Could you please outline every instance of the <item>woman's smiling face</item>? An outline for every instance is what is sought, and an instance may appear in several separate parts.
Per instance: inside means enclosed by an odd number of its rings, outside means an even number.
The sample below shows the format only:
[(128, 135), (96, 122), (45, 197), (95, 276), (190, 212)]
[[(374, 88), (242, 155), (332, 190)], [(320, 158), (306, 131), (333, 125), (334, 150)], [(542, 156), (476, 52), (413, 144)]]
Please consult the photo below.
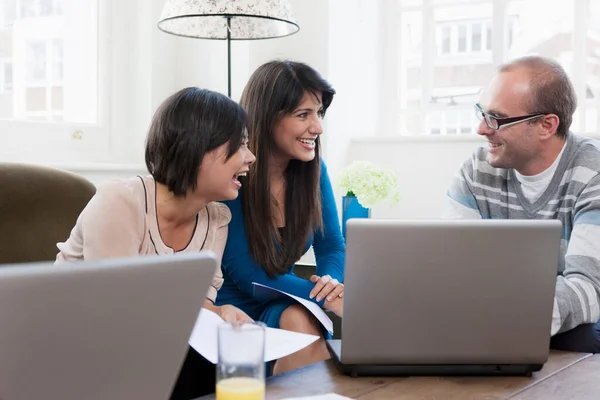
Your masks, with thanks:
[(283, 116), (276, 124), (273, 131), (274, 137), (274, 141), (278, 158), (290, 160), (296, 160), (308, 162), (315, 158), (315, 149), (318, 144), (317, 138), (323, 133), (322, 126), (322, 97), (321, 93), (306, 92), (298, 107), (292, 112)]

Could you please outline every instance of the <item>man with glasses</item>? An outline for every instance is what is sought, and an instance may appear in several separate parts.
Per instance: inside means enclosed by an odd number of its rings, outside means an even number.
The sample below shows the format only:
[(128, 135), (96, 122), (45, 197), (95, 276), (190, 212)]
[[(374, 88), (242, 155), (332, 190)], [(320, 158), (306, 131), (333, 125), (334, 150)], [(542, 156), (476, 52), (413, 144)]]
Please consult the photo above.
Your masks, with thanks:
[(539, 57), (524, 57), (501, 66), (475, 106), (475, 112), (480, 121), (477, 132), (487, 140), (487, 146), (477, 149), (471, 158), (463, 164), (448, 192), (447, 218), (534, 219), (560, 219), (563, 225), (559, 274), (557, 278), (551, 334), (551, 346), (556, 349), (600, 353), (600, 143), (578, 136), (569, 131), (576, 105), (576, 98), (572, 84), (562, 67), (552, 60)]

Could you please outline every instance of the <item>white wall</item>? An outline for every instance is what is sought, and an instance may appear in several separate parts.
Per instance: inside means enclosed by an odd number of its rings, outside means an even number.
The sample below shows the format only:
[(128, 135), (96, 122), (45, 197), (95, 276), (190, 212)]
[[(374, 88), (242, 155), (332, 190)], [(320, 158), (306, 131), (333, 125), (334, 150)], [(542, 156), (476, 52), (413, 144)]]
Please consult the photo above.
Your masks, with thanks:
[[(232, 99), (239, 101), (243, 88), (252, 72), (260, 65), (272, 59), (289, 59), (307, 62), (327, 77), (328, 33), (328, 25), (329, 6), (327, 1), (317, 0), (291, 0), (292, 9), (300, 29), (296, 34), (282, 38), (232, 42)], [(177, 62), (175, 82), (178, 88), (190, 85), (195, 85), (227, 94), (227, 47), (225, 41), (218, 41), (184, 38), (175, 38), (178, 47), (174, 56), (182, 62)], [(160, 31), (160, 35), (168, 36)]]
[(317, 0), (290, 0), (291, 6), (300, 29), (296, 34), (282, 38), (252, 41), (250, 47), (250, 60), (249, 67), (251, 72), (260, 65), (272, 59), (290, 59), (307, 63), (313, 67), (326, 77), (329, 73), (328, 68), (329, 36), (329, 1)]
[[(52, 132), (52, 139), (42, 137), (33, 148), (21, 140), (3, 141), (6, 146), (0, 146), (0, 160), (30, 162), (54, 166), (81, 174), (97, 184), (110, 180), (146, 172), (143, 162), (143, 149), (146, 132), (155, 109), (168, 95), (186, 86), (197, 86), (227, 93), (227, 42), (177, 37), (163, 33), (156, 26), (165, 0), (121, 2), (115, 0), (104, 3), (102, 10), (109, 16), (102, 32), (110, 34), (102, 40), (101, 51), (106, 61), (106, 70), (101, 74), (102, 88), (107, 94), (107, 101), (103, 109), (103, 129), (81, 128), (84, 136), (79, 140), (70, 140), (71, 133), (77, 126), (67, 126)], [(243, 88), (253, 70), (261, 64), (274, 58), (298, 60), (309, 63), (327, 77), (328, 61), (329, 4), (320, 0), (291, 0), (300, 31), (289, 37), (256, 41), (232, 41), (232, 99), (239, 100)]]
[(130, 165), (116, 164), (112, 165), (84, 164), (51, 164), (53, 167), (63, 169), (74, 173), (84, 177), (97, 186), (114, 180), (129, 178), (135, 176), (142, 176), (148, 174), (147, 170), (144, 165)]
[[(397, 115), (397, 94), (393, 88), (396, 75), (397, 51), (390, 51), (389, 39), (395, 35), (394, 13), (381, 11), (392, 8), (396, 0), (379, 0), (371, 2), (360, 0), (290, 0), (301, 31), (289, 37), (256, 41), (234, 41), (232, 45), (232, 97), (237, 101), (252, 70), (268, 60), (287, 58), (305, 62), (317, 69), (336, 88), (337, 94), (325, 120), (325, 133), (322, 137), (325, 158), (334, 183), (342, 167), (357, 159), (371, 160), (393, 167), (400, 175), (402, 200), (400, 205), (393, 209), (374, 209), (373, 216), (424, 217), (438, 215), (445, 191), (454, 170), (476, 145), (473, 138), (463, 141), (438, 141), (425, 138), (404, 139), (398, 138), (374, 139), (382, 133), (396, 131)], [(40, 135), (37, 148), (27, 148), (25, 141), (16, 140), (9, 145), (0, 146), (0, 160), (37, 162), (61, 167), (82, 174), (97, 184), (112, 179), (144, 173), (143, 156), (144, 139), (151, 117), (159, 103), (170, 94), (186, 86), (198, 86), (227, 93), (227, 55), (226, 42), (175, 37), (161, 32), (156, 25), (165, 0), (138, 0), (127, 2), (112, 0), (104, 3), (103, 11), (109, 15), (102, 40), (102, 54), (108, 60), (107, 67), (101, 74), (103, 90), (109, 95), (103, 109), (105, 129), (101, 132), (85, 128), (82, 140), (70, 140), (71, 131), (66, 129), (49, 139)]]
[(378, 67), (379, 45), (378, 19), (379, 15), (378, 2), (367, 2), (360, 0), (330, 1), (329, 35), (330, 47), (328, 57), (329, 69), (327, 77), (334, 87), (337, 93), (326, 117), (326, 129), (322, 138), (326, 151), (326, 159), (330, 174), (336, 177), (342, 166), (351, 138), (374, 136), (377, 129), (378, 111), (381, 101), (378, 91), (379, 73)]
[[(440, 217), (444, 209), (446, 197), (446, 191), (459, 167), (484, 140), (480, 138), (465, 137), (447, 138), (416, 137), (380, 138), (353, 138), (349, 143), (348, 150), (341, 163), (342, 167), (356, 160), (362, 160), (374, 162), (394, 170), (399, 177), (400, 203), (394, 206), (375, 206), (371, 211), (372, 218), (425, 219), (436, 219)], [(299, 262), (308, 264), (315, 264), (314, 254), (310, 250)], [(338, 211), (341, 212), (340, 207), (342, 193), (338, 193)], [(332, 173), (332, 178), (335, 182), (337, 176)]]
[[(59, 164), (72, 166), (111, 165), (119, 164), (139, 165), (143, 158), (142, 146), (149, 119), (157, 104), (176, 88), (174, 68), (179, 62), (177, 57), (178, 45), (175, 37), (158, 32), (156, 24), (165, 0), (137, 0), (131, 1), (103, 0), (98, 2), (100, 18), (98, 43), (100, 56), (99, 87), (102, 99), (99, 105), (100, 118), (96, 124), (67, 123), (45, 123), (14, 121), (0, 121), (0, 160), (39, 163), (50, 165)], [(81, 132), (81, 136), (73, 137), (75, 131)]]
[[(469, 157), (476, 147), (484, 143), (482, 138), (446, 138), (440, 139), (403, 137), (405, 138), (355, 138), (349, 143), (348, 150), (343, 159), (342, 167), (356, 160), (371, 161), (392, 169), (398, 174), (401, 199), (399, 205), (375, 207), (372, 211), (372, 218), (436, 218), (440, 216), (445, 202), (445, 194), (453, 176), (463, 161)], [(57, 164), (55, 165), (84, 176), (97, 185), (112, 179), (118, 179), (147, 173), (143, 166), (121, 165), (102, 166), (81, 164), (72, 166)], [(331, 177), (335, 186), (337, 175), (332, 173)], [(338, 200), (344, 194), (338, 191)]]
[(357, 160), (371, 161), (391, 168), (398, 174), (401, 200), (399, 204), (393, 207), (382, 206), (373, 208), (372, 213), (372, 218), (404, 218), (409, 219), (440, 218), (445, 202), (445, 194), (453, 176), (460, 166), (484, 140), (480, 138), (433, 138), (429, 137), (415, 138), (406, 137), (404, 138), (358, 139), (351, 142), (345, 163)]
[[(322, 138), (325, 156), (332, 174), (337, 174), (343, 164), (349, 141), (351, 137), (373, 136), (378, 128), (377, 122), (381, 109), (378, 99), (381, 47), (376, 45), (380, 32), (378, 2), (374, 2), (374, 6), (368, 6), (361, 0), (328, 1), (316, 0), (290, 0), (296, 20), (300, 28), (299, 32), (288, 37), (254, 41), (233, 41), (232, 46), (232, 99), (239, 100), (244, 86), (252, 72), (260, 65), (272, 59), (290, 59), (305, 62), (316, 69), (333, 84), (338, 93), (324, 123), (325, 134)], [(147, 78), (152, 78), (152, 85), (146, 85), (150, 81), (143, 80), (143, 90), (150, 91), (136, 111), (136, 138), (131, 140), (131, 133), (119, 138), (130, 137), (129, 141), (125, 147), (129, 153), (136, 153), (143, 145), (143, 137), (150, 114), (162, 99), (172, 92), (186, 86), (198, 86), (226, 93), (227, 89), (227, 55), (226, 42), (175, 37), (162, 33), (157, 29), (153, 20), (152, 24), (145, 26), (147, 36), (151, 38), (151, 45), (146, 45), (146, 60), (151, 59), (154, 66), (146, 72)], [(158, 19), (163, 0), (154, 0), (154, 18)], [(137, 163), (141, 159), (120, 158), (119, 163)], [(119, 105), (121, 112), (130, 108)], [(355, 118), (347, 118), (349, 110)]]

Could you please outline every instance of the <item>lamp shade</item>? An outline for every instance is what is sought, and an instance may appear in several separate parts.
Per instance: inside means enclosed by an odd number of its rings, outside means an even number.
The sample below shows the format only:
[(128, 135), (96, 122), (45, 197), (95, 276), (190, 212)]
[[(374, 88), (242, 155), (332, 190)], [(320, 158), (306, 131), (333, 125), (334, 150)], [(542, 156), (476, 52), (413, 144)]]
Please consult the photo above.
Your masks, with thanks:
[(158, 24), (158, 29), (171, 34), (187, 37), (210, 39), (227, 39), (227, 17), (230, 17), (230, 40), (266, 39), (286, 36), (296, 33), (299, 28), (292, 14), (291, 7), (287, 0), (167, 0)]

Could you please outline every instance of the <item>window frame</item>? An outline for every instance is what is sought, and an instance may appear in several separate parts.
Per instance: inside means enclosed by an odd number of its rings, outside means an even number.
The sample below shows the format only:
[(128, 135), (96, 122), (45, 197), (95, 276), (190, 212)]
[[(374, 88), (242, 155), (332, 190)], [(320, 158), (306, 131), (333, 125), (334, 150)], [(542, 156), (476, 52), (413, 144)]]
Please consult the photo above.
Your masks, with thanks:
[[(43, 121), (9, 118), (0, 119), (0, 140), (8, 148), (23, 150), (23, 155), (15, 154), (2, 154), (5, 159), (27, 162), (57, 162), (76, 163), (85, 162), (92, 159), (111, 159), (111, 143), (114, 139), (111, 130), (110, 96), (112, 92), (110, 83), (113, 75), (112, 66), (112, 58), (109, 46), (111, 27), (112, 0), (95, 0), (93, 5), (97, 14), (96, 54), (97, 66), (96, 80), (97, 88), (96, 113), (96, 122), (91, 123), (83, 122), (58, 121), (53, 118), (61, 116), (63, 112), (52, 110), (51, 103), (46, 99), (46, 115), (52, 119)], [(52, 76), (48, 74), (52, 67), (50, 62), (47, 66), (46, 75), (50, 80), (34, 86), (52, 88), (60, 81), (52, 82)], [(44, 38), (47, 54), (53, 52), (53, 41), (58, 38)], [(31, 111), (31, 116), (35, 117), (41, 114), (41, 110)], [(74, 149), (79, 149), (81, 153), (73, 155)], [(53, 8), (61, 1), (53, 0)], [(86, 140), (80, 140), (84, 131)], [(20, 14), (20, 0), (17, 6)], [(54, 154), (49, 154), (49, 150)]]
[[(510, 0), (460, 0), (450, 3), (437, 3), (433, 0), (422, 0), (421, 5), (403, 6), (401, 0), (395, 0), (396, 19), (387, 23), (396, 23), (398, 27), (396, 36), (393, 40), (398, 49), (403, 41), (402, 22), (403, 14), (407, 12), (420, 12), (422, 17), (421, 28), (421, 46), (419, 59), (404, 59), (403, 51), (398, 51), (398, 58), (394, 60), (399, 82), (395, 100), (397, 104), (398, 116), (395, 126), (399, 128), (396, 136), (407, 137), (440, 137), (445, 135), (431, 135), (430, 115), (441, 110), (439, 105), (422, 99), (432, 99), (435, 68), (441, 65), (464, 64), (464, 58), (469, 58), (471, 64), (489, 63), (491, 57), (491, 66), (496, 67), (505, 62), (505, 54), (509, 41), (514, 40), (515, 24), (506, 12)], [(477, 6), (492, 5), (492, 15), (488, 25), (482, 23), (482, 50), (486, 47), (487, 25), (493, 32), (490, 51), (460, 53), (452, 52), (453, 45), (451, 41), (451, 53), (440, 55), (438, 48), (442, 39), (437, 35), (441, 30), (435, 20), (435, 9), (461, 5)], [(598, 122), (598, 128), (594, 133), (585, 132), (586, 114), (591, 105), (586, 98), (586, 64), (588, 20), (589, 5), (587, 1), (573, 0), (574, 21), (572, 46), (573, 56), (572, 80), (580, 105), (574, 117), (575, 121), (571, 127), (572, 131), (590, 136), (600, 136), (600, 118)], [(421, 67), (420, 98), (418, 107), (405, 107), (411, 92), (414, 96), (415, 89), (404, 92), (402, 82), (407, 77), (403, 75), (410, 65), (416, 63)], [(408, 132), (402, 128), (408, 115), (415, 116), (416, 113), (420, 116), (420, 133)], [(460, 105), (451, 109), (459, 112), (473, 109), (473, 104)], [(475, 22), (472, 18), (454, 22), (462, 23)], [(600, 116), (600, 104), (596, 103), (597, 112)], [(467, 42), (472, 31), (470, 27), (467, 34)], [(461, 134), (448, 136), (470, 136)], [(478, 135), (472, 135), (474, 140)]]
[(11, 81), (9, 86), (6, 78), (6, 66), (9, 65), (11, 66), (11, 78), (13, 73), (12, 68), (13, 64), (11, 58), (0, 58), (0, 94), (12, 93), (13, 85)]
[[(56, 64), (55, 43), (59, 42), (64, 48), (64, 38), (49, 37), (35, 40), (35, 42), (43, 44), (45, 64), (44, 77), (38, 80), (29, 80), (27, 71), (26, 78), (24, 86), (25, 90), (39, 88), (43, 88), (45, 93), (45, 106), (43, 110), (25, 110), (26, 119), (30, 121), (35, 121), (35, 118), (45, 115), (47, 116), (47, 122), (59, 122), (53, 118), (64, 116), (64, 110), (53, 110), (53, 89), (59, 87), (64, 91), (64, 75), (59, 78), (55, 79), (55, 69)], [(64, 56), (59, 59), (63, 63), (62, 68), (64, 72)], [(33, 41), (28, 41), (26, 46), (30, 45)]]
[[(58, 5), (62, 5), (62, 0), (31, 0), (30, 2), (35, 5), (35, 3), (40, 4), (44, 2), (50, 2), (51, 12), (48, 14), (38, 14), (30, 16), (24, 18), (28, 18), (49, 17), (61, 14), (57, 11)], [(24, 1), (29, 1), (27, 0), (17, 0), (17, 15), (19, 19), (22, 16), (23, 12), (22, 6)]]
[[(488, 42), (487, 38), (488, 32), (487, 26), (492, 22), (491, 18), (487, 19), (468, 19), (453, 21), (446, 21), (434, 22), (436, 35), (436, 58), (451, 57), (469, 57), (474, 55), (491, 54), (492, 49), (488, 48)], [(480, 50), (473, 50), (474, 26), (478, 24), (481, 28), (481, 33)], [(450, 49), (446, 52), (443, 45), (444, 38), (443, 34), (444, 28), (450, 28)], [(465, 28), (465, 50), (460, 49), (460, 28)]]

